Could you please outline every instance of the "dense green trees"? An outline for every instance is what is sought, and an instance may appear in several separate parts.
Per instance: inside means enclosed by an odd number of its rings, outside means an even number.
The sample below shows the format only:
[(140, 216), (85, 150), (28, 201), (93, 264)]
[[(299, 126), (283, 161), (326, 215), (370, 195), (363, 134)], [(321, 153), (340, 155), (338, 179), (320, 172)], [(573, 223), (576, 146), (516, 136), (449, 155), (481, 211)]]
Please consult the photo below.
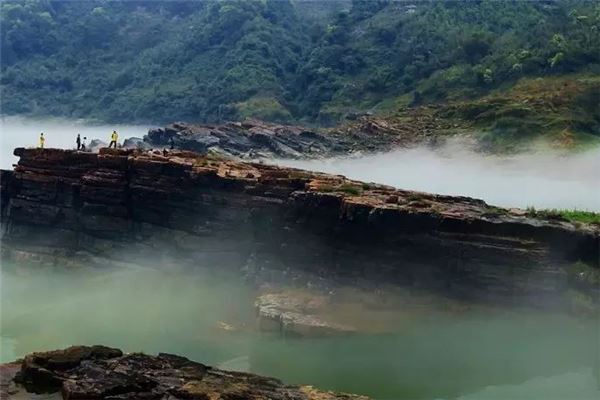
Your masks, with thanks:
[(499, 86), (512, 84), (520, 77), (600, 69), (600, 7), (593, 1), (530, 2), (514, 1), (434, 1), (342, 0), (324, 3), (285, 0), (157, 1), (117, 1), (101, 0), (78, 2), (43, 0), (6, 0), (0, 4), (2, 113), (48, 114), (122, 121), (222, 120), (253, 116), (274, 120), (334, 123), (349, 112), (386, 108), (392, 99), (401, 98), (417, 103), (480, 95)]

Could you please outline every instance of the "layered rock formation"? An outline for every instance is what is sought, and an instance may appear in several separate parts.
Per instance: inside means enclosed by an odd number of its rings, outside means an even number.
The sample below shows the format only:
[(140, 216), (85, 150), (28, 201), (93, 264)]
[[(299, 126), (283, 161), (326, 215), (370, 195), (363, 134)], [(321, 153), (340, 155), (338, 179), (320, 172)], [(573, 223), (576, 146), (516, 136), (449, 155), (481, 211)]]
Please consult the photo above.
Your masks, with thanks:
[(163, 128), (151, 129), (142, 142), (138, 140), (128, 140), (124, 146), (146, 149), (151, 148), (173, 148), (205, 153), (210, 151), (220, 154), (245, 159), (278, 158), (310, 158), (339, 155), (360, 152), (371, 152), (387, 150), (394, 147), (420, 143), (433, 138), (430, 129), (413, 121), (407, 126), (395, 125), (373, 117), (362, 117), (356, 121), (334, 129), (320, 130), (297, 126), (279, 125), (251, 119), (218, 125), (176, 123)]
[[(384, 282), (466, 298), (541, 305), (553, 303), (573, 287), (571, 268), (577, 261), (597, 271), (599, 252), (598, 228), (555, 219), (530, 218), (525, 213), (492, 207), (480, 200), (396, 190), (385, 186), (358, 182), (335, 176), (255, 163), (239, 163), (176, 150), (167, 154), (104, 149), (98, 154), (52, 149), (15, 149), (20, 161), (13, 172), (2, 172), (2, 254), (5, 259), (61, 265), (102, 265), (123, 262), (172, 262), (182, 265), (240, 269), (247, 276), (314, 285), (327, 281), (367, 286)], [(597, 287), (589, 285), (581, 290), (596, 294)]]
[(66, 349), (47, 352), (30, 354), (20, 363), (14, 363), (1, 366), (3, 374), (2, 383), (0, 387), (2, 398), (24, 398), (28, 393), (61, 393), (63, 399), (169, 399), (260, 400), (265, 399), (280, 400), (368, 400), (365, 396), (347, 395), (317, 390), (309, 386), (287, 386), (278, 380), (245, 373), (225, 371), (207, 366), (179, 356), (164, 353), (154, 356), (137, 353), (124, 355), (121, 350), (100, 346), (75, 346)]

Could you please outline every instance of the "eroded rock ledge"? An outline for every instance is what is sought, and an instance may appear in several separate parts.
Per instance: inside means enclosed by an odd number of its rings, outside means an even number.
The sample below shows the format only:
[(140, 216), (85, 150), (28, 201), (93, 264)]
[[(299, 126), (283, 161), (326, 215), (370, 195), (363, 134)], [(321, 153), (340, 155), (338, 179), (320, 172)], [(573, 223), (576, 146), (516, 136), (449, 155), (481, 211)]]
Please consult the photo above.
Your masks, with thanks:
[(188, 150), (203, 153), (211, 152), (243, 159), (278, 158), (314, 158), (362, 152), (366, 153), (387, 150), (397, 147), (405, 147), (418, 144), (435, 143), (439, 141), (419, 118), (412, 118), (411, 123), (400, 126), (375, 117), (361, 117), (357, 121), (332, 129), (313, 129), (299, 126), (275, 124), (253, 119), (216, 125), (204, 124), (173, 123), (163, 128), (151, 129), (142, 140), (129, 139), (123, 144), (127, 147), (138, 147), (144, 149), (173, 147), (177, 149)]
[(545, 304), (573, 288), (594, 294), (598, 287), (570, 272), (577, 261), (597, 270), (599, 255), (598, 228), (555, 219), (530, 218), (521, 211), (492, 207), (480, 200), (404, 191), (381, 185), (352, 181), (343, 177), (253, 163), (226, 161), (183, 151), (155, 154), (133, 150), (103, 150), (98, 154), (52, 149), (18, 149), (14, 153), (21, 158), (14, 172), (2, 171), (2, 256), (6, 259), (69, 266), (148, 261), (217, 268), (237, 268), (246, 274), (310, 284), (324, 278), (354, 285), (396, 284), (469, 298), (520, 303)]
[(120, 350), (103, 346), (74, 346), (66, 349), (31, 354), (26, 356), (21, 363), (17, 362), (0, 366), (2, 373), (2, 381), (0, 387), (0, 394), (3, 399), (20, 394), (26, 391), (36, 393), (61, 393), (63, 399), (113, 399), (146, 399), (259, 400), (267, 399), (278, 400), (369, 400), (364, 396), (341, 394), (318, 390), (309, 386), (288, 386), (276, 379), (258, 376), (253, 374), (220, 370), (188, 359), (184, 357), (163, 353), (153, 356), (139, 353), (125, 354)]

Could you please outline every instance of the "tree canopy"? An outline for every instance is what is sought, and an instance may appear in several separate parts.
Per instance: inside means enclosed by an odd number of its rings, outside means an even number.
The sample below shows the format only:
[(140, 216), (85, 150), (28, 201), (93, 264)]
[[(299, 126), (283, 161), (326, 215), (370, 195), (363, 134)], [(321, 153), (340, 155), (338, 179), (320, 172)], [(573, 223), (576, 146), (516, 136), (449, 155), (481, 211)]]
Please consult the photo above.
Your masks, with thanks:
[(327, 2), (304, 2), (299, 0), (131, 1), (94, 0), (90, 1), (6, 0), (0, 5), (2, 113), (6, 114), (25, 113), (91, 118), (109, 121), (220, 121), (252, 116), (270, 120), (331, 124), (352, 112), (374, 110), (392, 99), (405, 96), (414, 104), (480, 96), (496, 88), (512, 84), (522, 77), (600, 70), (600, 6), (594, 1), (433, 1), (343, 0)]

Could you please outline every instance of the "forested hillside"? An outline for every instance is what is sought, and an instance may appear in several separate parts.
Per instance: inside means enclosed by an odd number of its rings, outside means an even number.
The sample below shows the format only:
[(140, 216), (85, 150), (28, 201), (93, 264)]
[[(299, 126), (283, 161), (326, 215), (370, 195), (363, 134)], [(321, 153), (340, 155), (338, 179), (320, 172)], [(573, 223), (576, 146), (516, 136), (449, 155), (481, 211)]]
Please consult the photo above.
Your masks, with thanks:
[(475, 99), (509, 88), (522, 78), (600, 74), (600, 7), (596, 1), (358, 1), (304, 2), (297, 0), (150, 1), (97, 1), (5, 0), (1, 5), (1, 62), (2, 112), (92, 118), (108, 121), (151, 122), (232, 120), (252, 116), (269, 120), (323, 124), (333, 124), (356, 112), (393, 111), (395, 107)]

